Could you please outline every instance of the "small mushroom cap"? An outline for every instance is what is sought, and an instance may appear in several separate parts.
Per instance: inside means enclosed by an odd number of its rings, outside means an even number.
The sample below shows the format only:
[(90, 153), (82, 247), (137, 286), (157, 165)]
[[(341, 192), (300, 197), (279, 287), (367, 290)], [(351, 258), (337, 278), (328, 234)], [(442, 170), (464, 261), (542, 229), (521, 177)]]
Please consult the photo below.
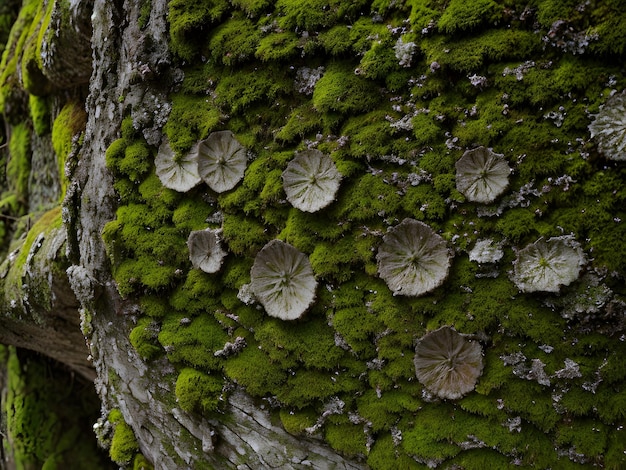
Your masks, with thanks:
[(208, 273), (214, 273), (218, 272), (227, 253), (222, 249), (220, 241), (221, 230), (206, 229), (204, 230), (192, 231), (189, 236), (187, 243), (189, 250), (190, 261), (194, 267)]
[(231, 131), (226, 130), (211, 133), (208, 138), (200, 142), (198, 146), (198, 170), (201, 178), (214, 192), (221, 193), (227, 191), (235, 187), (239, 181), (243, 178), (247, 163), (247, 157), (246, 150), (237, 140)]
[(500, 195), (504, 192), (508, 185), (508, 180), (511, 170), (503, 155), (495, 153), (486, 147), (480, 146), (478, 148), (466, 151), (460, 159), (455, 163), (456, 171), (456, 184), (457, 190), (464, 194), (469, 201), (483, 203), (491, 203)]
[(570, 236), (560, 236), (546, 240), (542, 238), (520, 250), (514, 263), (514, 269), (511, 279), (522, 292), (531, 292), (540, 291), (557, 293), (562, 285), (567, 286), (578, 278), (582, 267), (586, 262), (584, 253), (579, 244)]
[(600, 153), (609, 159), (619, 161), (626, 161), (626, 91), (624, 92), (615, 94), (608, 98), (606, 102), (599, 107), (599, 112), (589, 126), (590, 135), (596, 142)]
[(377, 257), (379, 275), (384, 280), (395, 295), (418, 296), (430, 291), (441, 285), (448, 275), (450, 264), (450, 253), (444, 239), (433, 231), (429, 226), (419, 221), (407, 218), (387, 233), (383, 238), (383, 242), (378, 250)]
[(285, 320), (291, 320), (299, 318), (314, 301), (317, 284), (308, 258), (292, 246), (279, 240), (272, 240), (262, 248), (256, 257), (251, 270), (251, 290), (264, 307), (268, 315)]
[(334, 200), (340, 184), (341, 176), (331, 158), (315, 148), (296, 153), (295, 159), (291, 160), (282, 175), (284, 188), (288, 201), (295, 207), (306, 212), (315, 212), (327, 206)]
[(184, 192), (188, 191), (197, 185), (201, 180), (198, 173), (197, 156), (195, 149), (181, 157), (177, 157), (166, 139), (160, 146), (155, 161), (156, 173), (163, 185), (168, 188), (180, 192)]
[(414, 361), (417, 378), (428, 390), (441, 398), (456, 400), (473, 390), (483, 369), (482, 348), (478, 342), (467, 339), (449, 326), (444, 326), (421, 337), (417, 344)]

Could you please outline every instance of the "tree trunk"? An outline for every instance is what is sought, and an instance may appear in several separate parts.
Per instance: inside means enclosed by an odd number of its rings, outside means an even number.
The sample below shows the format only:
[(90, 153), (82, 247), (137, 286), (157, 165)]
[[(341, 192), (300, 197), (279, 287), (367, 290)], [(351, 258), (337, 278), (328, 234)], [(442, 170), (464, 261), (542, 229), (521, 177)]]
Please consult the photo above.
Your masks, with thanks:
[[(0, 69), (1, 166), (0, 181), (0, 343), (44, 354), (94, 386), (101, 404), (94, 434), (120, 467), (326, 469), (455, 467), (473, 469), (486, 462), (556, 468), (564, 463), (616, 468), (624, 463), (625, 373), (621, 365), (626, 327), (623, 246), (626, 194), (623, 160), (604, 150), (622, 145), (600, 139), (623, 128), (589, 132), (589, 123), (609, 110), (626, 84), (622, 68), (610, 64), (625, 58), (626, 46), (611, 35), (610, 1), (558, 11), (550, 2), (521, 3), (481, 1), (469, 8), (462, 2), (280, 2), (147, 0), (110, 1), (24, 0), (18, 15), (16, 2), (0, 2), (0, 25), (13, 24), (11, 33), (0, 31), (5, 46)], [(202, 184), (185, 191), (174, 191), (153, 163), (167, 141), (177, 158), (193, 152), (198, 142), (221, 130), (230, 130), (246, 150), (247, 168), (234, 188), (221, 193)], [(250, 277), (257, 253), (274, 238), (305, 254), (317, 283), (315, 303), (297, 320), (274, 319)], [(342, 176), (336, 198), (317, 213), (298, 209), (284, 187), (283, 173), (294, 156), (312, 148), (326, 154)], [(19, 440), (19, 395), (37, 356), (8, 352), (0, 376), (8, 416), (2, 430), (10, 446)], [(228, 253), (218, 273), (204, 273), (189, 262), (186, 241), (191, 231), (212, 228)], [(414, 357), (443, 325), (443, 331), (461, 346), (439, 345), (425, 363), (446, 375), (417, 380)], [(559, 244), (524, 272), (524, 254), (545, 242)], [(478, 373), (460, 392), (456, 380), (470, 369)], [(476, 170), (475, 148), (491, 164)], [(472, 365), (462, 351), (465, 343), (473, 344)], [(28, 452), (17, 444), (14, 460)], [(316, 185), (324, 175), (306, 175)], [(458, 184), (476, 177), (475, 186)]]

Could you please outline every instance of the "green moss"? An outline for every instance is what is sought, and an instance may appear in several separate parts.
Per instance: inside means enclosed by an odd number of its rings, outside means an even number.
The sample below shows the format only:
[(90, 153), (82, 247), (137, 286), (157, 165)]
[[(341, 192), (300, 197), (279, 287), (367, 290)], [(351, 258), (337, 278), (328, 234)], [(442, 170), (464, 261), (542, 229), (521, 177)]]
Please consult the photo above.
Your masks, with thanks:
[(336, 346), (333, 331), (327, 324), (325, 318), (316, 317), (310, 319), (303, 323), (290, 323), (274, 319), (266, 319), (262, 325), (255, 329), (254, 336), (263, 350), (267, 353), (271, 360), (279, 362), (286, 368), (302, 365), (308, 368), (327, 369), (334, 369), (345, 352)]
[(46, 134), (50, 131), (50, 107), (48, 98), (30, 94), (29, 97), (29, 105), (30, 113), (33, 124), (33, 129), (38, 136), (42, 136)]
[(184, 410), (191, 413), (198, 413), (205, 415), (217, 411), (223, 400), (223, 391), (224, 383), (222, 378), (206, 374), (191, 368), (185, 368), (179, 374), (176, 383), (175, 391), (178, 404)]
[(327, 442), (335, 449), (345, 455), (349, 456), (366, 455), (366, 444), (367, 438), (362, 425), (346, 424), (341, 425), (326, 426), (324, 436)]
[(336, 203), (338, 212), (342, 218), (355, 221), (362, 221), (379, 218), (383, 218), (388, 214), (396, 212), (401, 203), (401, 198), (396, 188), (392, 185), (385, 182), (384, 178), (380, 175), (366, 174), (351, 184), (344, 184), (341, 191), (340, 197)]
[(197, 269), (190, 269), (187, 274), (185, 281), (176, 288), (169, 298), (169, 302), (172, 307), (180, 311), (195, 315), (209, 308), (217, 307), (219, 304), (217, 296), (223, 288), (221, 280), (215, 275), (209, 274)]
[(267, 354), (254, 343), (248, 345), (241, 353), (230, 359), (224, 364), (224, 371), (227, 376), (239, 384), (245, 387), (248, 393), (258, 396), (263, 396), (269, 393), (274, 394), (283, 389), (287, 376), (287, 371), (283, 369), (280, 365), (273, 362), (268, 358)]
[(108, 421), (112, 423), (114, 427), (114, 432), (109, 450), (109, 454), (112, 460), (120, 465), (125, 465), (129, 464), (139, 449), (137, 441), (131, 427), (125, 422), (120, 410), (114, 409), (109, 414)]
[(410, 394), (398, 389), (384, 392), (379, 394), (374, 390), (369, 390), (357, 399), (359, 414), (371, 424), (371, 428), (373, 432), (388, 431), (398, 424), (402, 415), (408, 412), (416, 412), (421, 405), (421, 401)]
[(335, 111), (342, 114), (358, 113), (373, 109), (379, 102), (381, 97), (378, 87), (373, 83), (364, 78), (354, 74), (354, 67), (343, 63), (334, 63), (329, 65), (325, 73), (317, 82), (313, 93), (312, 102), (316, 109), (321, 112)]
[(183, 0), (175, 0), (168, 3), (169, 12), (170, 32), (170, 46), (173, 52), (181, 58), (188, 61), (192, 60), (199, 51), (201, 45), (197, 43), (197, 39), (204, 27), (216, 23), (229, 9), (229, 2), (225, 0), (203, 0), (202, 2), (191, 5)]
[(286, 76), (284, 69), (274, 64), (269, 64), (261, 68), (254, 66), (250, 66), (238, 68), (236, 73), (230, 74), (224, 74), (215, 89), (217, 103), (227, 111), (233, 113), (243, 112), (247, 107), (262, 100), (274, 100), (282, 94), (291, 92), (293, 88), (293, 81)]
[(6, 166), (6, 177), (10, 192), (14, 192), (21, 206), (25, 206), (28, 198), (28, 183), (31, 166), (30, 132), (26, 124), (21, 124), (13, 126), (9, 144), (10, 157)]
[(462, 0), (451, 0), (438, 21), (438, 30), (448, 33), (473, 29), (484, 22), (495, 23), (500, 19), (501, 13), (501, 8), (497, 3), (492, 0), (479, 0), (474, 2), (470, 5)]
[(67, 157), (76, 145), (76, 139), (80, 133), (84, 131), (86, 123), (87, 117), (84, 106), (77, 102), (71, 101), (64, 105), (52, 124), (52, 142), (56, 157), (61, 182), (62, 192), (61, 197), (64, 197), (68, 182), (65, 166)]
[(141, 454), (137, 454), (134, 459), (133, 462), (133, 470), (153, 470), (153, 465), (149, 463), (145, 457)]
[(317, 414), (313, 409), (296, 410), (292, 410), (285, 408), (281, 408), (279, 412), (279, 416), (282, 424), (286, 431), (297, 436), (306, 435), (306, 429), (315, 425), (317, 420)]
[(280, 31), (282, 32), (271, 33), (260, 40), (255, 54), (260, 60), (268, 62), (271, 61), (284, 60), (292, 58), (298, 52), (299, 38), (293, 31)]
[(187, 152), (196, 142), (207, 137), (214, 130), (219, 126), (222, 117), (220, 111), (208, 96), (197, 96), (178, 93), (172, 95), (172, 109), (167, 122), (164, 127), (164, 132), (168, 139), (173, 150), (179, 153)]
[(118, 170), (121, 174), (126, 175), (132, 182), (139, 183), (152, 167), (152, 156), (150, 148), (146, 144), (145, 142), (139, 140), (132, 142), (126, 144), (124, 151), (124, 157), (119, 161)]
[(3, 402), (5, 446), (10, 442), (10, 455), (16, 468), (64, 468), (91, 469), (108, 468), (107, 464), (98, 451), (95, 439), (89, 439), (91, 432), (91, 424), (97, 415), (98, 405), (97, 399), (92, 389), (84, 388), (66, 371), (58, 369), (52, 362), (47, 362), (41, 358), (11, 347), (4, 350), (2, 361), (6, 371), (6, 392)]
[(30, 28), (38, 11), (43, 5), (37, 0), (30, 0), (24, 2), (21, 7), (17, 18), (11, 29), (0, 63), (0, 109), (5, 113), (7, 118), (17, 118), (16, 114), (19, 114), (19, 101), (24, 97), (20, 92), (19, 77), (17, 68), (26, 42), (29, 37)]
[(219, 358), (214, 356), (214, 352), (223, 349), (225, 343), (231, 339), (212, 316), (207, 314), (192, 318), (183, 314), (173, 312), (164, 319), (157, 339), (165, 349), (170, 361), (187, 365), (204, 370), (217, 369), (221, 362)]
[(265, 244), (271, 240), (271, 235), (260, 222), (252, 218), (237, 214), (225, 214), (222, 227), (224, 237), (230, 250), (234, 253), (240, 255), (247, 255), (259, 251)]
[(386, 118), (388, 116), (388, 112), (384, 110), (377, 110), (363, 115), (354, 117), (348, 120), (342, 129), (342, 135), (347, 136), (349, 140), (350, 151), (353, 156), (360, 157), (373, 158), (392, 153), (391, 140), (393, 130)]
[(215, 28), (208, 43), (208, 48), (213, 58), (217, 61), (229, 66), (244, 62), (255, 54), (261, 38), (261, 32), (250, 19), (243, 16), (235, 14), (231, 20)]
[(241, 9), (245, 12), (251, 17), (255, 17), (259, 16), (261, 12), (269, 7), (273, 3), (269, 0), (232, 0), (231, 3), (235, 6)]
[(148, 317), (144, 317), (139, 319), (136, 325), (130, 333), (130, 342), (143, 359), (149, 360), (154, 358), (161, 353), (163, 350), (157, 340), (158, 332), (158, 324), (155, 323), (154, 320)]

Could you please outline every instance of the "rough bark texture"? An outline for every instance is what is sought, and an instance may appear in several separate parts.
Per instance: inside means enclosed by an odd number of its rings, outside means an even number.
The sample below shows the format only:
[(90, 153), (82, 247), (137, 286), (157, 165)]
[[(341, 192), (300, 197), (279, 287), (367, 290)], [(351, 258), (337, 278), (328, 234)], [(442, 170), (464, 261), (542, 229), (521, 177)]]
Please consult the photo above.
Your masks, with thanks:
[[(596, 140), (625, 131), (617, 117), (613, 128), (589, 136), (588, 125), (626, 85), (623, 25), (626, 20), (609, 1), (562, 8), (547, 0), (533, 2), (325, 1), (130, 0), (124, 1), (0, 0), (0, 38), (5, 45), (0, 70), (0, 239), (0, 342), (49, 356), (94, 385), (102, 407), (94, 431), (112, 459), (122, 467), (293, 469), (547, 467), (578, 466), (617, 468), (626, 464), (625, 274), (626, 170)], [(177, 154), (189, 152), (213, 131), (231, 130), (248, 151), (248, 167), (241, 183), (220, 195), (200, 185), (183, 194), (164, 188), (154, 171), (154, 156), (165, 139)], [(250, 269), (259, 250), (274, 238), (290, 244), (308, 257), (318, 285), (314, 304), (295, 322), (270, 318), (250, 291)], [(406, 296), (407, 286), (386, 284), (376, 255), (386, 235), (408, 218), (439, 235), (446, 275), (418, 296)], [(480, 342), (483, 353), (478, 383), (462, 393), (436, 390), (442, 400), (417, 381), (413, 360), (417, 340), (441, 327), (454, 329), (468, 342)], [(33, 410), (20, 399), (36, 357), (1, 347), (0, 352), (7, 468), (27, 464), (61, 469), (68, 450), (49, 444), (59, 454), (33, 457)], [(510, 276), (519, 251), (539, 239), (559, 236), (581, 247), (581, 276), (555, 292), (521, 293)], [(316, 149), (331, 157), (342, 177), (337, 197), (315, 214), (289, 206), (281, 180), (290, 159), (305, 149)], [(466, 200), (455, 181), (455, 163), (469, 148), (490, 147), (513, 168), (505, 192), (487, 205)], [(229, 253), (218, 274), (193, 269), (186, 253), (188, 233), (209, 227), (217, 230)], [(401, 237), (393, 260), (409, 278), (420, 255), (411, 236)], [(451, 378), (463, 361), (443, 360)], [(96, 468), (85, 460), (75, 468)]]

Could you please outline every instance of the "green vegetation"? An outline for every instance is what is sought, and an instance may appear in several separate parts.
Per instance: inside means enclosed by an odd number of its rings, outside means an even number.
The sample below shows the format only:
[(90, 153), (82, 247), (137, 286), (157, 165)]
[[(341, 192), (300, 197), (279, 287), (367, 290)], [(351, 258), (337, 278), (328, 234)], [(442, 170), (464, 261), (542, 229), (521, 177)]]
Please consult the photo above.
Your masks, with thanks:
[[(433, 466), (466, 468), (523, 466), (537, 468), (619, 468), (626, 465), (623, 430), (626, 413), (623, 312), (625, 303), (626, 171), (623, 164), (601, 157), (587, 127), (608, 97), (626, 88), (623, 66), (626, 50), (624, 14), (613, 0), (590, 2), (463, 0), (360, 1), (316, 0), (204, 0), (193, 3), (177, 0), (168, 2), (170, 48), (184, 78), (169, 95), (172, 110), (162, 132), (179, 156), (216, 130), (231, 130), (249, 151), (245, 178), (233, 189), (217, 195), (203, 183), (184, 194), (162, 187), (152, 163), (159, 149), (147, 142), (129, 110), (105, 156), (119, 198), (116, 219), (107, 224), (102, 234), (120, 295), (138, 299), (142, 311), (129, 334), (132, 344), (146, 361), (166, 356), (178, 373), (173, 397), (184, 411), (206, 417), (222, 412), (229, 388), (236, 383), (254, 397), (272, 399), (283, 427), (294, 435), (306, 435), (313, 426), (337, 452), (364, 461), (373, 469)], [(379, 276), (376, 255), (384, 234), (407, 217), (425, 222), (445, 239), (454, 259), (444, 285), (421, 297), (394, 296)], [(50, 131), (61, 174), (84, 126), (84, 110), (73, 102), (61, 108), (51, 125), (51, 101), (33, 93), (28, 100), (33, 126), (13, 125), (2, 167), (1, 214), (19, 215), (27, 206), (32, 131), (41, 137)], [(308, 256), (318, 284), (315, 305), (301, 318), (290, 323), (271, 318), (247, 296), (250, 269), (260, 248), (277, 237)], [(446, 324), (482, 343), (485, 368), (474, 391), (456, 402), (433, 399), (416, 379), (413, 361), (416, 339)], [(537, 240), (571, 233), (587, 253), (586, 276), (558, 293), (520, 293), (508, 276), (518, 250)], [(16, 121), (18, 94), (46, 88), (39, 76), (33, 36), (46, 14), (36, 2), (26, 1), (7, 42), (0, 69), (0, 107), (7, 122)], [(281, 176), (295, 153), (311, 147), (329, 155), (343, 177), (336, 201), (316, 213), (304, 213), (288, 205)], [(455, 164), (467, 149), (483, 146), (503, 155), (513, 169), (507, 191), (488, 205), (470, 202), (457, 190)], [(191, 267), (186, 242), (190, 231), (220, 227), (228, 255), (219, 273), (208, 274)], [(143, 466), (132, 431), (115, 410), (108, 418), (115, 428), (110, 457), (123, 465)], [(469, 260), (476, 242), (487, 237), (502, 246), (503, 257), (495, 263)], [(25, 56), (26, 83), (18, 83), (18, 56)], [(142, 2), (142, 28), (149, 23), (151, 2)]]

